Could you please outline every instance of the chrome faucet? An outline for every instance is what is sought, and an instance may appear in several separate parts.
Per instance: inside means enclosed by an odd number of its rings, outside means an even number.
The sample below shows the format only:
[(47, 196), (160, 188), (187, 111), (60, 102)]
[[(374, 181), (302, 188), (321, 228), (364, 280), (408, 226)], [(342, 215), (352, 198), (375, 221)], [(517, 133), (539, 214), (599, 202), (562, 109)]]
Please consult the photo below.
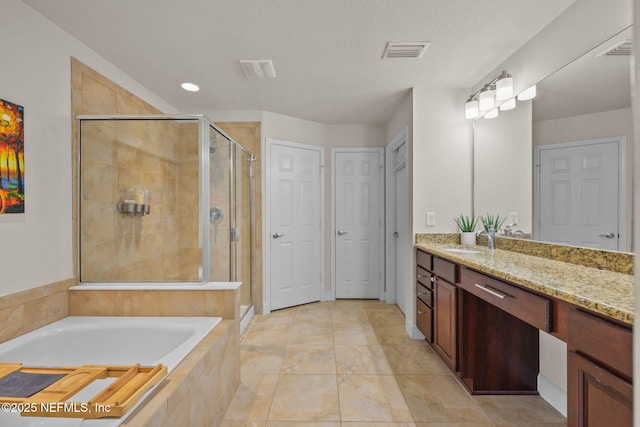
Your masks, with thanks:
[(486, 234), (488, 238), (488, 247), (491, 251), (495, 249), (495, 242), (496, 230), (492, 227), (491, 227), (486, 231), (482, 230), (477, 233), (478, 236), (482, 234)]
[(514, 223), (506, 225), (505, 224), (505, 229), (503, 232), (504, 236), (509, 237), (513, 236), (512, 226), (513, 227), (517, 225), (518, 225), (515, 221)]

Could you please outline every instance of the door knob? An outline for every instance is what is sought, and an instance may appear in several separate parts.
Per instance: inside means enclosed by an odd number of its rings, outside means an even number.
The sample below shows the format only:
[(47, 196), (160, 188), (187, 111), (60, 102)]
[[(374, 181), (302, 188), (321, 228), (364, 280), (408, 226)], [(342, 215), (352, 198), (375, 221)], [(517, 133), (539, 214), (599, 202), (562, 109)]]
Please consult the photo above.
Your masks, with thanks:
[(599, 237), (611, 239), (615, 237), (615, 234), (611, 232), (610, 233), (604, 234), (599, 234)]
[(346, 231), (338, 230), (337, 233), (340, 236), (347, 234), (347, 232)]
[(271, 236), (275, 239), (277, 239), (284, 236), (284, 234), (280, 234), (276, 233)]

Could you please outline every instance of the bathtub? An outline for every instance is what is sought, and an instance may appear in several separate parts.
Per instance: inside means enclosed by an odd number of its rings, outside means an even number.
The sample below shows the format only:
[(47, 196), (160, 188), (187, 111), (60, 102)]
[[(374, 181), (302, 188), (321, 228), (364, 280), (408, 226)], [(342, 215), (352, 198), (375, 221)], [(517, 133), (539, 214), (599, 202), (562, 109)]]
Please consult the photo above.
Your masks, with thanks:
[[(155, 365), (161, 363), (167, 366), (170, 373), (208, 333), (222, 320), (217, 317), (97, 317), (71, 316), (4, 343), (0, 344), (0, 362), (18, 362), (26, 366), (81, 366), (86, 364), (131, 365), (139, 363), (143, 366)], [(23, 427), (45, 426), (54, 427), (115, 427), (121, 423), (133, 412), (135, 406), (123, 418), (107, 418), (95, 420), (89, 420), (66, 418), (22, 417), (17, 413), (0, 412), (0, 426)], [(102, 380), (97, 380), (68, 401), (87, 401), (115, 379), (110, 378)]]

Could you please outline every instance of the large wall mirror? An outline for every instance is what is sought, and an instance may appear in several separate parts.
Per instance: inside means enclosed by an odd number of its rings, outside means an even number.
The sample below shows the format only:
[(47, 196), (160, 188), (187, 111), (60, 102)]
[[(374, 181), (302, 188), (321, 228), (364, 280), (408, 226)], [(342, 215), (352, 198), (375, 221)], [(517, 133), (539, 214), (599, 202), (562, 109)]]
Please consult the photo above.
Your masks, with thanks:
[(633, 133), (630, 80), (632, 28), (627, 28), (538, 83), (536, 99), (519, 104), (516, 109), (504, 112), (496, 119), (480, 119), (474, 123), (474, 214), (497, 213), (507, 218), (507, 223), (517, 223), (512, 229), (536, 240), (611, 250), (632, 251), (632, 221)]

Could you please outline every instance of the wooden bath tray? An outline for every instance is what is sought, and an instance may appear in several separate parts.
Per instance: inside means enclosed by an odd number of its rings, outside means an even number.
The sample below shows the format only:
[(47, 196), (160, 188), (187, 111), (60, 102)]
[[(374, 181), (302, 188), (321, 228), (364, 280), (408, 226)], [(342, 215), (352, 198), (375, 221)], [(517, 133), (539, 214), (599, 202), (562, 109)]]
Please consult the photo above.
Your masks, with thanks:
[[(23, 367), (21, 363), (0, 363), (0, 378), (17, 371), (25, 373), (56, 374), (66, 375), (49, 386), (27, 398), (0, 396), (0, 402), (4, 411), (11, 409), (19, 411), (22, 416), (55, 417), (86, 418), (121, 417), (140, 399), (145, 392), (158, 383), (167, 375), (167, 367), (161, 364), (153, 367), (129, 366), (87, 365), (80, 367), (40, 368)], [(66, 400), (96, 380), (110, 377), (118, 378), (87, 402), (70, 402)]]

